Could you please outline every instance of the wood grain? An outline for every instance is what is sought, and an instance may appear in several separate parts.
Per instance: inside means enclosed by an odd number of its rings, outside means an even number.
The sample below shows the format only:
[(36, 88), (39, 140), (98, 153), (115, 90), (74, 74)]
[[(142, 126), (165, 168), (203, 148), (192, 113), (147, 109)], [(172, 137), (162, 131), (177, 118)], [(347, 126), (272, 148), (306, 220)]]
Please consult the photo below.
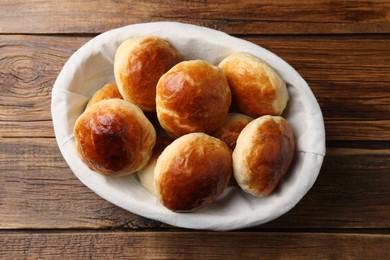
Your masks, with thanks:
[[(254, 43), (269, 49), (287, 61), (303, 76), (310, 86), (318, 100), (324, 115), (327, 136), (327, 140), (390, 140), (390, 39), (384, 38), (379, 39), (375, 37), (356, 38), (334, 37), (267, 37), (257, 36), (244, 38)], [(50, 98), (52, 86), (62, 67), (73, 52), (90, 39), (89, 37), (29, 36), (21, 35), (1, 35), (0, 40), (0, 59), (2, 63), (0, 70), (0, 136), (7, 137), (53, 137), (50, 108)]]
[(372, 234), (320, 233), (301, 233), (235, 232), (223, 233), (201, 232), (161, 232), (157, 233), (147, 232), (95, 232), (61, 233), (54, 232), (44, 233), (26, 232), (26, 234), (2, 232), (0, 236), (0, 254), (12, 258), (43, 258), (92, 259), (116, 259), (120, 258), (143, 259), (236, 259), (244, 258), (249, 259), (381, 259), (386, 259), (390, 253), (388, 246), (390, 235)]
[[(328, 148), (326, 156), (319, 176), (314, 186), (310, 191), (292, 212), (287, 214), (269, 225), (275, 227), (282, 225), (286, 220), (289, 225), (302, 227), (306, 226), (321, 228), (373, 228), (380, 227), (385, 228), (387, 215), (390, 210), (390, 201), (387, 199), (390, 195), (390, 190), (382, 184), (390, 182), (390, 150), (380, 149), (336, 148)], [(308, 222), (301, 222), (305, 218)], [(311, 215), (307, 218), (303, 216)]]
[(90, 39), (90, 37), (49, 37), (9, 35), (0, 36), (0, 59), (1, 63), (0, 70), (0, 136), (5, 137), (54, 137), (52, 125), (50, 108), (51, 100), (51, 91), (56, 78), (67, 60), (75, 51)]
[(147, 220), (123, 210), (100, 198), (80, 182), (71, 171), (60, 153), (54, 138), (36, 138), (32, 139), (4, 138), (0, 147), (0, 229), (21, 228), (97, 228), (108, 227), (113, 228), (117, 227), (136, 228), (152, 228), (157, 225), (155, 221)]
[(261, 1), (252, 0), (244, 1), (172, 1), (81, 1), (38, 1), (34, 0), (24, 1), (3, 0), (0, 12), (0, 33), (99, 33), (111, 29), (129, 24), (158, 21), (177, 21), (205, 26), (225, 31), (232, 34), (297, 34), (362, 33), (390, 33), (390, 3), (386, 1), (347, 1), (305, 0), (295, 1), (291, 0), (275, 1), (271, 0)]
[[(132, 214), (119, 208), (100, 198), (80, 182), (73, 174), (64, 161), (58, 149), (54, 139), (44, 138), (4, 138), (0, 147), (0, 228), (4, 229), (57, 228), (65, 229), (90, 228), (128, 228), (132, 229), (153, 228), (165, 228), (169, 226)], [(258, 228), (387, 228), (390, 224), (388, 214), (390, 207), (388, 183), (390, 182), (390, 150), (386, 149), (375, 150), (354, 148), (329, 148), (319, 177), (313, 188), (293, 210), (277, 220)]]

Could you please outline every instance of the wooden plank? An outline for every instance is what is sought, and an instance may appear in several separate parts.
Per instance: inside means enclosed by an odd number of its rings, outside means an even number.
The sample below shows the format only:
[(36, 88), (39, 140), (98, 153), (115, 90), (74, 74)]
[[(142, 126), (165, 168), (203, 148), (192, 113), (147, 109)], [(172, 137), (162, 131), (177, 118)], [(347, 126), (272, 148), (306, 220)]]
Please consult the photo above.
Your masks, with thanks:
[(270, 0), (262, 1), (251, 0), (243, 1), (149, 1), (105, 1), (103, 7), (100, 1), (38, 1), (34, 0), (22, 1), (2, 0), (0, 8), (0, 33), (99, 33), (111, 29), (129, 24), (158, 21), (177, 21), (215, 28), (233, 34), (297, 34), (362, 33), (390, 33), (390, 3), (386, 1), (349, 1), (305, 0), (295, 1), (291, 0), (275, 1)]
[(139, 228), (154, 227), (158, 224), (154, 221), (145, 219), (121, 209), (102, 199), (87, 188), (75, 177), (61, 155), (54, 139), (41, 138), (27, 139), (8, 139), (1, 139), (0, 156), (0, 229), (19, 228), (85, 228), (118, 227)]
[[(356, 120), (352, 119), (346, 120), (334, 120), (325, 118), (325, 122), (326, 136), (327, 140), (339, 141), (346, 140), (355, 141), (360, 140), (383, 141), (390, 140), (390, 120)], [(387, 111), (384, 113), (388, 113)]]
[(42, 120), (36, 121), (32, 118), (24, 121), (0, 121), (0, 137), (7, 138), (15, 138), (21, 137), (26, 138), (47, 137), (52, 138), (55, 136), (52, 121), (51, 119)]
[[(0, 229), (61, 228), (128, 228), (135, 229), (168, 227), (166, 225), (134, 215), (113, 205), (97, 196), (80, 182), (72, 173), (62, 158), (54, 139), (44, 138), (3, 138), (0, 147)], [(390, 224), (388, 214), (390, 207), (388, 183), (390, 183), (390, 150), (386, 149), (375, 150), (354, 148), (329, 148), (323, 167), (317, 181), (312, 189), (295, 208), (282, 217), (258, 228), (388, 228)]]
[(51, 90), (57, 76), (68, 58), (80, 47), (88, 41), (91, 37), (37, 37), (14, 35), (0, 36), (0, 58), (1, 62), (0, 71), (0, 136), (5, 137), (54, 137), (52, 126), (50, 107), (51, 101)]
[(314, 186), (298, 205), (290, 212), (273, 222), (262, 227), (274, 227), (283, 226), (286, 224), (290, 226), (326, 228), (373, 228), (377, 227), (385, 228), (388, 217), (388, 212), (390, 212), (390, 190), (384, 185), (390, 181), (390, 150), (382, 149), (334, 148), (328, 148), (326, 156), (319, 176)]
[(9, 258), (47, 258), (88, 259), (92, 258), (107, 259), (132, 258), (141, 259), (259, 259), (386, 259), (390, 253), (388, 246), (390, 239), (390, 235), (382, 234), (356, 234), (334, 233), (308, 233), (228, 232), (103, 232), (39, 233), (31, 231), (22, 233), (14, 233), (4, 232), (0, 233), (0, 254), (5, 255)]
[[(279, 55), (297, 69), (306, 80), (312, 89), (318, 100), (324, 115), (328, 140), (390, 140), (390, 39), (366, 38), (356, 38), (334, 37), (329, 39), (321, 37), (257, 37), (246, 37), (246, 39), (266, 48)], [(50, 108), (50, 99), (52, 86), (62, 67), (66, 61), (74, 51), (90, 39), (89, 37), (28, 36), (22, 35), (1, 35), (0, 40), (0, 59), (2, 63), (0, 70), (0, 136), (7, 137), (53, 137)]]

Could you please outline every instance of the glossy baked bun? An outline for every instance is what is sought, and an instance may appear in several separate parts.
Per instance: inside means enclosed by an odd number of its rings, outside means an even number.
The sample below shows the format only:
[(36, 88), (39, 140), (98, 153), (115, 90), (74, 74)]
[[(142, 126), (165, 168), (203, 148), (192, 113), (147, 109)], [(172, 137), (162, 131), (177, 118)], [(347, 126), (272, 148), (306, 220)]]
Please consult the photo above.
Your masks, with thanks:
[(282, 178), (288, 170), (292, 162), (295, 151), (295, 143), (293, 133), (287, 121), (279, 116), (262, 116), (252, 121), (243, 129), (238, 138), (236, 147), (233, 153), (233, 161), (234, 177), (241, 188), (245, 191), (255, 196), (265, 196), (271, 194)]
[(76, 149), (83, 161), (93, 170), (102, 174), (113, 176), (121, 176), (136, 172), (146, 165), (151, 155), (156, 139), (156, 134), (154, 128), (144, 115), (142, 111), (135, 105), (120, 99), (107, 99), (99, 102), (89, 108), (77, 119), (74, 128), (74, 133)]
[(149, 160), (145, 167), (143, 168), (137, 172), (139, 179), (141, 183), (145, 188), (147, 190), (153, 195), (155, 195), (154, 171), (157, 161), (158, 158), (164, 149), (173, 141), (172, 139), (165, 136), (157, 136), (156, 143), (153, 149), (151, 158)]
[(202, 60), (183, 61), (175, 66), (160, 78), (157, 87), (157, 94), (156, 101), (158, 118), (161, 125), (167, 132), (175, 136), (181, 136), (188, 133), (197, 132), (203, 132), (209, 134), (215, 131), (223, 124), (224, 120), (227, 115), (231, 101), (231, 92), (225, 76), (218, 68)]
[(172, 67), (182, 60), (181, 56), (173, 46), (168, 42), (159, 38), (153, 37), (133, 37), (120, 44), (115, 54), (114, 69), (115, 78), (120, 92), (125, 100), (130, 101), (138, 106), (145, 111), (155, 111), (156, 85), (160, 77)]
[(116, 83), (110, 83), (106, 84), (94, 94), (87, 104), (86, 109), (90, 107), (96, 103), (103, 100), (110, 99), (123, 99), (117, 87)]
[(231, 150), (234, 150), (236, 143), (238, 137), (243, 128), (251, 121), (254, 120), (250, 117), (242, 114), (236, 113), (229, 113), (224, 122), (222, 126), (214, 133), (213, 132), (213, 136), (225, 142)]
[(210, 136), (203, 133), (192, 133), (183, 136), (172, 142), (161, 154), (157, 161), (154, 174), (156, 187), (156, 194), (162, 205), (171, 210), (177, 212), (185, 212), (192, 211), (207, 206), (217, 199), (227, 186), (230, 177), (232, 173), (232, 153), (225, 143), (216, 138)]
[(281, 115), (286, 106), (289, 96), (285, 83), (271, 67), (264, 61), (248, 53), (240, 52), (235, 52), (224, 59), (219, 65), (220, 69), (225, 73), (232, 91), (233, 101), (234, 103), (241, 112), (255, 118), (264, 115)]

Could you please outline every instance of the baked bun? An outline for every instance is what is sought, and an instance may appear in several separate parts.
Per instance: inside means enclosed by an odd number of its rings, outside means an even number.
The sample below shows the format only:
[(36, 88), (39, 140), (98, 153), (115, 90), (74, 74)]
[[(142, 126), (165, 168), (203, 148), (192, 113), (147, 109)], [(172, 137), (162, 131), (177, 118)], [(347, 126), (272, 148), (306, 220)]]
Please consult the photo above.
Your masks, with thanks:
[(160, 77), (178, 62), (182, 61), (182, 57), (172, 45), (168, 42), (159, 38), (153, 37), (132, 37), (120, 44), (116, 51), (114, 65), (114, 71), (115, 79), (118, 85), (119, 90), (125, 100), (129, 101), (137, 105), (145, 111), (155, 111), (156, 85)]
[(293, 133), (287, 121), (279, 116), (270, 116), (266, 115), (258, 118), (252, 121), (243, 129), (238, 138), (236, 147), (233, 153), (233, 161), (234, 177), (241, 188), (245, 191), (255, 196), (266, 196), (273, 192), (274, 189), (288, 170), (293, 160), (295, 149), (295, 143)]
[(152, 195), (156, 195), (155, 192), (154, 171), (157, 161), (158, 158), (162, 152), (173, 140), (170, 138), (163, 136), (157, 136), (156, 143), (153, 149), (151, 158), (149, 160), (145, 167), (140, 170), (137, 172), (139, 179), (141, 183)]
[(235, 52), (224, 59), (219, 65), (220, 69), (225, 73), (232, 91), (233, 101), (234, 103), (241, 112), (255, 118), (264, 115), (281, 115), (286, 106), (289, 97), (285, 82), (277, 74), (266, 62), (248, 53), (242, 52)]
[(156, 139), (156, 134), (154, 128), (144, 115), (142, 111), (135, 105), (120, 99), (107, 99), (99, 102), (89, 108), (77, 119), (74, 128), (74, 133), (76, 149), (83, 161), (93, 170), (102, 174), (113, 176), (121, 176), (136, 172), (146, 165), (151, 155)]
[(225, 142), (231, 150), (234, 150), (236, 143), (238, 137), (243, 128), (251, 121), (254, 120), (250, 117), (242, 114), (236, 113), (229, 113), (224, 122), (222, 126), (214, 133), (213, 132), (213, 136)]
[(184, 61), (176, 65), (161, 77), (157, 85), (157, 95), (156, 99), (157, 115), (161, 126), (170, 134), (176, 136), (181, 136), (188, 133), (199, 132), (210, 134), (215, 131), (223, 124), (224, 120), (227, 115), (231, 101), (231, 92), (225, 76), (218, 68), (202, 60), (193, 60), (189, 61)]
[(161, 154), (157, 161), (154, 174), (156, 189), (156, 193), (159, 200), (166, 208), (176, 212), (186, 212), (195, 210), (206, 206), (216, 200), (226, 187), (232, 172), (232, 153), (225, 143), (216, 138), (210, 136), (203, 133), (192, 133), (183, 136), (172, 142)]
[(100, 101), (108, 99), (123, 99), (117, 87), (116, 83), (110, 83), (106, 84), (94, 94), (87, 104), (86, 109), (90, 107), (94, 104)]

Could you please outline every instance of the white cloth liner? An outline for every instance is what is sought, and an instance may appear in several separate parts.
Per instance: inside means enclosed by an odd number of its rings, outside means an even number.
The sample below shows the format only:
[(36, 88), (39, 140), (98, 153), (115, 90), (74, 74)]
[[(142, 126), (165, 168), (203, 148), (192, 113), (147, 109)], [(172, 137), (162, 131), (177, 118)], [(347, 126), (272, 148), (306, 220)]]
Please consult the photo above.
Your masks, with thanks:
[[(114, 204), (136, 214), (180, 227), (213, 230), (233, 230), (263, 224), (280, 216), (294, 207), (313, 185), (319, 173), (325, 154), (325, 134), (323, 118), (319, 105), (306, 82), (290, 65), (274, 54), (259, 46), (215, 30), (187, 24), (172, 22), (156, 22), (158, 23), (135, 24), (109, 31), (94, 38), (83, 46), (71, 56), (60, 73), (53, 87), (51, 108), (55, 133), (60, 150), (74, 174), (88, 187), (100, 196)], [(133, 36), (149, 36), (156, 36), (167, 40), (175, 46), (185, 59), (202, 59), (216, 65), (225, 57), (234, 51), (245, 51), (261, 58), (270, 64), (287, 83), (290, 99), (283, 115), (292, 126), (297, 141), (297, 151), (292, 169), (272, 195), (262, 198), (257, 198), (243, 192), (238, 187), (228, 187), (219, 199), (210, 206), (192, 213), (174, 213), (165, 208), (149, 193), (141, 185), (135, 175), (123, 177), (107, 177), (94, 172), (87, 167), (77, 155), (74, 144), (73, 131), (74, 122), (83, 111), (86, 104), (92, 95), (106, 83), (114, 81), (113, 72), (113, 62), (116, 49), (121, 42)]]

